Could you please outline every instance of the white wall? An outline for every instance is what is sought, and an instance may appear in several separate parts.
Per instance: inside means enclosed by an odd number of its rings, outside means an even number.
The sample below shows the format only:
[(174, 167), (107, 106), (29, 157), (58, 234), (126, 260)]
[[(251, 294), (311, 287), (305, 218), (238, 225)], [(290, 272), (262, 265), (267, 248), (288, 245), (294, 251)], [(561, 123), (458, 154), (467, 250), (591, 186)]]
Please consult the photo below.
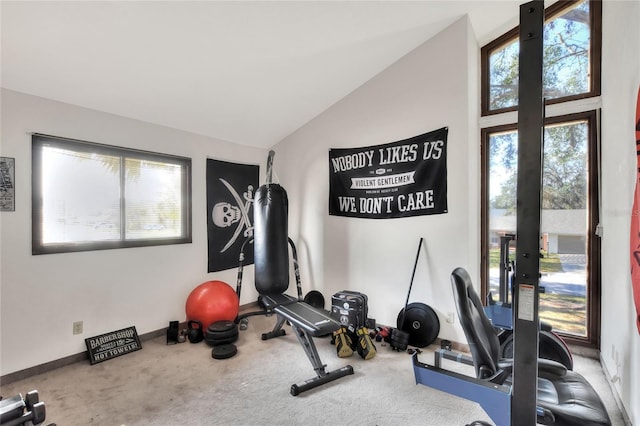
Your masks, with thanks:
[[(369, 295), (369, 315), (382, 324), (395, 326), (397, 316), (405, 301), (420, 236), (426, 239), (427, 253), (422, 252), (411, 295), (410, 301), (426, 303), (435, 309), (441, 321), (440, 337), (464, 342), (462, 331), (445, 321), (448, 312), (455, 312), (449, 277), (454, 267), (463, 266), (478, 280), (479, 206), (478, 61), (479, 49), (467, 18), (463, 18), (394, 64), (276, 146), (275, 169), (289, 196), (290, 210), (290, 234), (299, 247), (304, 286), (322, 291), (326, 298), (343, 289), (357, 290)], [(360, 147), (396, 141), (440, 128), (448, 125), (448, 214), (386, 220), (346, 218), (328, 215), (328, 152), (330, 148)]]
[[(184, 301), (190, 290), (203, 280), (213, 278), (235, 283), (235, 271), (206, 274), (205, 157), (264, 165), (265, 152), (3, 90), (1, 155), (17, 158), (17, 207), (14, 213), (1, 212), (1, 375), (84, 351), (84, 337), (135, 324), (141, 333), (165, 327), (170, 319), (184, 319)], [(427, 256), (422, 256), (410, 300), (429, 304), (438, 312), (441, 322), (440, 337), (464, 342), (461, 328), (445, 323), (446, 313), (455, 311), (448, 277), (454, 266), (467, 266), (477, 283), (479, 275), (479, 134), (478, 45), (465, 17), (368, 82), (276, 146), (275, 174), (288, 190), (290, 206), (290, 234), (298, 246), (304, 290), (318, 289), (327, 297), (344, 288), (368, 293), (370, 313), (380, 323), (393, 325), (404, 302), (419, 238), (426, 238)], [(99, 252), (37, 256), (30, 256), (30, 133), (35, 131), (193, 157), (194, 243), (189, 245), (114, 250)], [(640, 80), (640, 2), (605, 1), (603, 5), (602, 222), (605, 230), (602, 245), (602, 360), (633, 424), (640, 424), (640, 338), (633, 322), (635, 310), (631, 293), (628, 252), (630, 215), (636, 168), (633, 127), (636, 94)], [(381, 221), (328, 216), (328, 149), (368, 146), (402, 139), (442, 127), (449, 126), (448, 165), (448, 214)], [(72, 321), (85, 321), (85, 333), (76, 337), (71, 334)], [(243, 304), (256, 299), (250, 286), (244, 286)], [(253, 280), (251, 267), (246, 282)]]
[[(462, 19), (384, 71), (276, 146), (276, 169), (289, 194), (290, 210), (290, 234), (302, 249), (301, 264), (304, 282), (328, 296), (343, 288), (361, 291), (369, 295), (369, 312), (379, 323), (393, 325), (404, 302), (419, 238), (426, 238), (428, 255), (421, 260), (410, 300), (429, 304), (437, 311), (442, 326), (439, 337), (461, 342), (465, 341), (461, 328), (445, 322), (447, 312), (455, 312), (449, 280), (450, 271), (457, 266), (467, 267), (479, 285), (479, 178), (478, 45), (466, 19)], [(606, 1), (603, 6), (602, 177), (602, 220), (605, 232), (602, 248), (602, 362), (633, 424), (640, 424), (640, 338), (635, 328), (628, 255), (630, 213), (636, 165), (633, 126), (636, 95), (640, 81), (640, 2)], [(448, 191), (449, 213), (441, 215), (389, 220), (369, 220), (328, 216), (328, 152), (330, 148), (359, 147), (401, 140), (443, 126), (449, 126), (448, 167)]]
[(603, 51), (602, 70), (603, 74), (602, 97), (602, 221), (604, 228), (602, 243), (602, 310), (601, 357), (604, 366), (612, 378), (613, 385), (618, 393), (633, 424), (640, 424), (640, 336), (634, 322), (636, 312), (634, 306), (630, 276), (629, 249), (629, 230), (634, 188), (636, 178), (635, 119), (635, 108), (640, 79), (640, 2), (606, 1), (603, 5)]
[[(2, 89), (1, 110), (1, 155), (16, 158), (16, 212), (0, 212), (1, 241), (0, 310), (1, 329), (0, 366), (2, 375), (86, 351), (84, 338), (135, 325), (139, 334), (166, 328), (170, 320), (185, 320), (185, 301), (191, 290), (200, 283), (210, 279), (221, 279), (236, 288), (236, 269), (213, 274), (207, 273), (206, 197), (205, 173), (207, 157), (249, 164), (261, 164), (262, 174), (267, 152), (200, 136)], [(30, 132), (35, 132), (183, 156), (192, 158), (193, 243), (188, 244), (31, 256), (31, 139)], [(241, 303), (256, 301), (257, 293), (252, 285), (244, 285)], [(73, 321), (84, 321), (84, 334), (72, 335)], [(245, 270), (245, 281), (253, 284), (253, 266)]]

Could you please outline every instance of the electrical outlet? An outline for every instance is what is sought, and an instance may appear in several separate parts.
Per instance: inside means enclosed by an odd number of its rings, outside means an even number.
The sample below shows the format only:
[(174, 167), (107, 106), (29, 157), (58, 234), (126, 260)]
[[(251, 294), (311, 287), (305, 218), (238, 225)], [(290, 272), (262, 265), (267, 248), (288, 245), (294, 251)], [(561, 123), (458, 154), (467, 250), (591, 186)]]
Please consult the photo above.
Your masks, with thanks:
[(455, 314), (453, 312), (449, 312), (446, 319), (447, 323), (452, 324), (455, 322)]
[(83, 321), (78, 321), (73, 323), (73, 335), (83, 334)]

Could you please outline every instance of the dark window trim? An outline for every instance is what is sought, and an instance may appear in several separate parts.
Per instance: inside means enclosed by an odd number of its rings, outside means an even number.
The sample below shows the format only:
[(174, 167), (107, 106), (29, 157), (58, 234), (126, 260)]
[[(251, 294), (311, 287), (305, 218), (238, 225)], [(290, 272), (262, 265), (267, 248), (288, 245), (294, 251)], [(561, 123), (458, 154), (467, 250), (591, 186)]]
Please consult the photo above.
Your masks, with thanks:
[[(589, 150), (588, 163), (589, 171), (588, 201), (589, 209), (587, 243), (587, 251), (590, 259), (587, 277), (590, 286), (587, 296), (587, 336), (583, 338), (575, 335), (559, 333), (567, 343), (590, 347), (599, 348), (600, 342), (601, 270), (601, 239), (596, 234), (596, 228), (599, 223), (599, 201), (598, 176), (599, 172), (598, 143), (598, 125), (597, 114), (595, 110), (545, 118), (545, 126), (567, 122), (582, 120), (587, 120), (589, 124)], [(481, 129), (481, 257), (481, 298), (485, 301), (489, 286), (489, 224), (488, 175), (489, 159), (488, 150), (489, 134), (506, 131), (518, 131), (516, 123), (485, 128)]]
[[(192, 243), (192, 215), (191, 158), (115, 146), (80, 140), (35, 133), (32, 136), (32, 255), (102, 250), (111, 249)], [(99, 241), (51, 244), (43, 245), (42, 240), (42, 173), (41, 150), (44, 145), (54, 145), (79, 151), (120, 156), (126, 158), (141, 159), (164, 162), (173, 162), (182, 166), (182, 193), (183, 197), (182, 210), (182, 236), (173, 238), (135, 239), (124, 240), (124, 230), (122, 230), (120, 240)], [(121, 203), (121, 215), (123, 215), (124, 203)]]
[[(591, 91), (584, 93), (555, 99), (545, 100), (545, 105), (553, 104), (599, 96), (601, 92), (601, 58), (602, 36), (602, 0), (589, 0), (591, 39), (591, 52), (590, 71)], [(517, 111), (518, 106), (489, 110), (489, 56), (492, 51), (518, 38), (519, 34), (519, 25), (481, 48), (481, 115), (483, 116), (499, 114), (512, 111)], [(545, 9), (545, 20), (549, 20), (556, 16), (566, 9), (582, 0), (561, 0)]]

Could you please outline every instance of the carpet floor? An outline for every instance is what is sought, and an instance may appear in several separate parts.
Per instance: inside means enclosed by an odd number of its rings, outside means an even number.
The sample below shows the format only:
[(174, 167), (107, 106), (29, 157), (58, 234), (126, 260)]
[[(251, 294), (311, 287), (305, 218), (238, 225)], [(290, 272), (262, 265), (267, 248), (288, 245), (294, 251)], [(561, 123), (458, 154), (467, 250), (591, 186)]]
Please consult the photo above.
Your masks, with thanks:
[[(55, 423), (59, 426), (112, 425), (330, 425), (423, 425), (427, 426), (464, 425), (476, 420), (491, 421), (485, 412), (475, 403), (415, 383), (411, 357), (405, 352), (396, 352), (383, 343), (376, 343), (377, 355), (369, 360), (364, 360), (356, 353), (350, 358), (339, 358), (328, 337), (314, 339), (319, 353), (329, 372), (351, 363), (355, 373), (294, 397), (289, 394), (292, 383), (300, 384), (316, 375), (302, 348), (288, 326), (286, 336), (266, 341), (261, 341), (261, 333), (272, 330), (276, 317), (255, 316), (249, 318), (248, 329), (241, 331), (236, 345), (239, 353), (229, 359), (219, 360), (211, 358), (211, 348), (206, 343), (166, 345), (164, 336), (142, 342), (143, 349), (94, 365), (85, 360), (0, 387), (0, 395), (8, 397), (37, 388), (47, 411), (46, 423)], [(584, 375), (601, 395), (614, 425), (625, 425), (598, 360), (576, 356), (574, 369)], [(472, 367), (456, 365), (453, 361), (445, 361), (443, 367), (473, 375)], [(420, 356), (422, 362), (433, 364), (433, 351), (426, 347)]]

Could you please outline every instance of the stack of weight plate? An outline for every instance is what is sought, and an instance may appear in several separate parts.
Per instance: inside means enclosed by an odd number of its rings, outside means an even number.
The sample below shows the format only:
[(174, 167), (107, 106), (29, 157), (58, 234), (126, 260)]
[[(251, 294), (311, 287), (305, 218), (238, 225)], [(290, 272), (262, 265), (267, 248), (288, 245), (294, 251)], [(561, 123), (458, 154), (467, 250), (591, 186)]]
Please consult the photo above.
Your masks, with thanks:
[(237, 352), (237, 348), (233, 343), (238, 339), (239, 333), (237, 324), (233, 321), (224, 320), (215, 322), (209, 325), (205, 333), (204, 340), (208, 345), (213, 346), (212, 353), (212, 357), (215, 359), (225, 359), (234, 356)]

